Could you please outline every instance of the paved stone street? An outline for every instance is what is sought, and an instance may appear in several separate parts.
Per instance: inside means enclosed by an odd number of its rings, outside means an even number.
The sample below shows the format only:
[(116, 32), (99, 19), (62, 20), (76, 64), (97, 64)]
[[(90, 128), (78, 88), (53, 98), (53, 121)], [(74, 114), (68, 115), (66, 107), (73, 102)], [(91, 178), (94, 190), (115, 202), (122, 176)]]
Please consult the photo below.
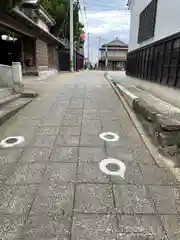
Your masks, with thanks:
[[(12, 148), (0, 149), (0, 239), (5, 240), (164, 240), (180, 240), (180, 185), (169, 170), (157, 167), (145, 147), (123, 106), (103, 76), (103, 72), (88, 72), (77, 74), (60, 75), (41, 83), (41, 96), (36, 99), (24, 109), (0, 127), (1, 140), (10, 136), (24, 136), (24, 142)], [(99, 167), (100, 161), (109, 157), (118, 159), (124, 162), (127, 167), (124, 180), (119, 176), (112, 176), (104, 174)], [(115, 142), (104, 142), (98, 135), (103, 132), (113, 132), (119, 135), (119, 140)]]

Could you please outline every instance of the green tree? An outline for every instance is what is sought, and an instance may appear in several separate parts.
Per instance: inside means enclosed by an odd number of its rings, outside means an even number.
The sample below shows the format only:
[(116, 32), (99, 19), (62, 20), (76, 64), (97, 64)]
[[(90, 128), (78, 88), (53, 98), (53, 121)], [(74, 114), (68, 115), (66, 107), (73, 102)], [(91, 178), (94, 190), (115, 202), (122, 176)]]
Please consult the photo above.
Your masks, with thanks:
[[(56, 25), (52, 28), (52, 33), (56, 35), (57, 36), (65, 37), (69, 39), (69, 0), (40, 0), (40, 3), (46, 10), (55, 20), (56, 21)], [(74, 40), (77, 41), (78, 46), (84, 43), (80, 38), (80, 35), (83, 30), (84, 27), (82, 23), (79, 22), (79, 5), (76, 3), (74, 3)]]
[(11, 10), (12, 8), (20, 4), (22, 0), (0, 0), (0, 10), (3, 11)]

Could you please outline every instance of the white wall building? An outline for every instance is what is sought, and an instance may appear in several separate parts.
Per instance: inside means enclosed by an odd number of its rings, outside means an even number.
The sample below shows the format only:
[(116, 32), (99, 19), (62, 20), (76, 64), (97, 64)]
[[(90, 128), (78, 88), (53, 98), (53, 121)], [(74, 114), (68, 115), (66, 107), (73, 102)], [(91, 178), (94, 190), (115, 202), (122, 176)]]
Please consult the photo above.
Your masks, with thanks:
[(130, 33), (129, 46), (129, 50), (127, 58), (127, 74), (132, 76), (173, 86), (180, 87), (180, 0), (175, 0), (171, 1), (167, 0), (128, 0), (128, 6), (131, 12)]
[(131, 12), (130, 32), (129, 51), (131, 51), (148, 44), (164, 38), (175, 33), (180, 32), (180, 0), (175, 0), (171, 1), (167, 0), (156, 0), (157, 4), (155, 22), (154, 36), (140, 43), (138, 43), (138, 35), (139, 25), (140, 15), (143, 10), (148, 6), (148, 4), (152, 2), (152, 0), (129, 0), (128, 3), (129, 8)]

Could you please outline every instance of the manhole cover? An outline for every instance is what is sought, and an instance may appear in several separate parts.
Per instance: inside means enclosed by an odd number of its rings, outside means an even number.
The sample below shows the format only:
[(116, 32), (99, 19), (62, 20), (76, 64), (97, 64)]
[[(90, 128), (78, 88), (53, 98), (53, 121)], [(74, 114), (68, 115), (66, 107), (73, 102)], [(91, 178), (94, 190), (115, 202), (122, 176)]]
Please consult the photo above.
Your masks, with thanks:
[(118, 164), (112, 163), (110, 163), (106, 165), (106, 167), (109, 171), (116, 172), (114, 171), (119, 171), (120, 167)]
[(6, 143), (10, 144), (13, 143), (17, 142), (19, 140), (16, 138), (8, 138), (6, 141)]
[(126, 169), (126, 165), (121, 161), (117, 159), (111, 158), (107, 159), (105, 159), (100, 162), (99, 166), (102, 172), (103, 172), (108, 175), (117, 176), (119, 176), (124, 179), (124, 177)]
[(1, 147), (5, 148), (14, 147), (14, 146), (19, 144), (25, 141), (24, 137), (20, 136), (12, 136), (10, 137), (9, 137), (1, 141), (0, 146), (1, 144)]
[(103, 133), (102, 133), (99, 135), (101, 139), (105, 141), (110, 142), (118, 141), (119, 140), (119, 136), (115, 133), (109, 132), (105, 132)]

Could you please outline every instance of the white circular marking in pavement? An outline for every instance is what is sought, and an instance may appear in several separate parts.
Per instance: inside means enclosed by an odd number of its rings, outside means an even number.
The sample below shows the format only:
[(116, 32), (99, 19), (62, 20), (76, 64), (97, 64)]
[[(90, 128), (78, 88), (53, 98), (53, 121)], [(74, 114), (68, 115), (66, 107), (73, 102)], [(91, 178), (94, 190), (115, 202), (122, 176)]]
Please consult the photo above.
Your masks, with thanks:
[(119, 140), (119, 136), (115, 133), (109, 132), (106, 132), (102, 133), (99, 135), (101, 139), (105, 140), (103, 141), (111, 142), (118, 141)]
[(24, 137), (20, 136), (12, 136), (10, 137), (9, 137), (1, 141), (0, 145), (4, 148), (7, 148), (12, 147), (21, 143), (25, 141)]
[[(119, 176), (124, 179), (124, 177), (126, 169), (126, 165), (121, 161), (117, 159), (111, 158), (107, 159), (102, 160), (99, 164), (99, 168), (100, 166), (101, 171), (108, 175), (117, 176)], [(116, 171), (110, 171), (108, 168), (107, 170), (107, 165), (109, 164), (115, 164), (120, 168)]]

